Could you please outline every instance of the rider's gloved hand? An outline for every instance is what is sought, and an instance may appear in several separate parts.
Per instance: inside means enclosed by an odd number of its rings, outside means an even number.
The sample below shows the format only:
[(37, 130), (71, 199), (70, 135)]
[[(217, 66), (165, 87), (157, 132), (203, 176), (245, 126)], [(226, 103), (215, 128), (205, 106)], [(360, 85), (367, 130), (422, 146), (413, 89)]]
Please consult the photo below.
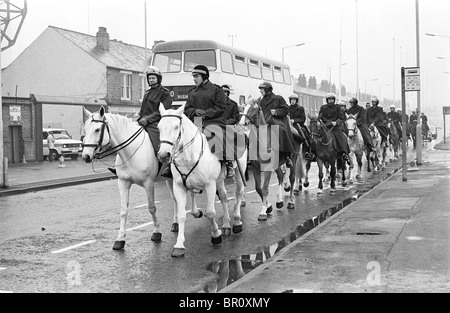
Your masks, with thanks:
[(206, 111), (202, 109), (196, 109), (195, 111), (195, 115), (198, 116), (202, 117), (206, 115)]
[(138, 120), (138, 124), (142, 126), (146, 126), (148, 124), (148, 120), (144, 117)]

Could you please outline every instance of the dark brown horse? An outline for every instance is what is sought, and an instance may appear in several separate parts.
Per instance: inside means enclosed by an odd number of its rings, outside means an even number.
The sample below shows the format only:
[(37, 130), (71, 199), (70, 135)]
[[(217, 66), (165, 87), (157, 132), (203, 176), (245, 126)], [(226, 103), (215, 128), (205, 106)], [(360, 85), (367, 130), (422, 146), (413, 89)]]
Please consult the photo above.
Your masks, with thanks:
[(333, 142), (335, 139), (332, 130), (328, 130), (322, 121), (321, 121), (316, 117), (309, 116), (310, 120), (309, 128), (311, 133), (311, 142), (315, 147), (317, 162), (319, 170), (319, 189), (318, 193), (319, 195), (323, 194), (323, 185), (322, 181), (324, 176), (323, 173), (323, 167), (326, 162), (330, 167), (330, 187), (331, 189), (330, 194), (334, 195), (336, 191), (335, 187), (336, 173), (337, 169), (341, 170), (342, 180), (342, 185), (346, 187), (345, 174), (345, 163), (342, 159), (341, 154), (335, 150)]

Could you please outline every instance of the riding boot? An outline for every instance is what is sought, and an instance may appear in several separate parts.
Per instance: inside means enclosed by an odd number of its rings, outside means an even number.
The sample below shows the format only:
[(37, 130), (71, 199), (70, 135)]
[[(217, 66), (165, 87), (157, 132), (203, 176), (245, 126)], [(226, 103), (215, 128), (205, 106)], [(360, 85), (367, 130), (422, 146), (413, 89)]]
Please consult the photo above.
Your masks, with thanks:
[(228, 161), (226, 162), (227, 174), (227, 178), (230, 178), (235, 176), (235, 172), (234, 170), (232, 161)]
[(287, 168), (292, 168), (293, 166), (293, 162), (288, 154), (286, 154), (286, 159), (285, 164)]
[(169, 163), (166, 168), (165, 168), (161, 174), (162, 177), (172, 179), (173, 177), (171, 170), (171, 168), (170, 163)]
[(347, 154), (348, 153), (343, 152), (345, 153), (342, 153), (342, 159), (346, 162), (350, 161), (349, 160), (349, 158)]

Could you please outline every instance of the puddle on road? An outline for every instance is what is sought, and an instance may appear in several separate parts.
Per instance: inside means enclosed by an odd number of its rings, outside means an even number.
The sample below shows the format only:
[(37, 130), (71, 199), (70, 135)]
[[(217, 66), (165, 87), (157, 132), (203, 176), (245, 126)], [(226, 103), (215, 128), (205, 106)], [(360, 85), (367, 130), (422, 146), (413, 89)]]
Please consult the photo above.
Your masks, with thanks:
[(273, 256), (283, 248), (305, 234), (348, 205), (355, 200), (355, 197), (350, 197), (335, 206), (325, 210), (317, 216), (309, 219), (300, 225), (292, 232), (271, 246), (261, 248), (259, 252), (246, 255), (241, 255), (240, 257), (213, 262), (209, 264), (206, 269), (218, 275), (216, 279), (209, 282), (203, 286), (200, 292), (211, 293), (215, 293), (238, 280), (263, 263)]

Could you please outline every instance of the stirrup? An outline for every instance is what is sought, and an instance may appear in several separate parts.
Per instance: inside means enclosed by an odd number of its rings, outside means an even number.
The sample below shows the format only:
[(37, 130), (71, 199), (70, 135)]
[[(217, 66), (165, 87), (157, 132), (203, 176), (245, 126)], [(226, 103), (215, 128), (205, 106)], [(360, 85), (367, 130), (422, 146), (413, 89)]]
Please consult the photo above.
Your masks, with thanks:
[(293, 163), (291, 159), (288, 157), (286, 157), (286, 161), (285, 164), (287, 168), (291, 168), (293, 167)]

